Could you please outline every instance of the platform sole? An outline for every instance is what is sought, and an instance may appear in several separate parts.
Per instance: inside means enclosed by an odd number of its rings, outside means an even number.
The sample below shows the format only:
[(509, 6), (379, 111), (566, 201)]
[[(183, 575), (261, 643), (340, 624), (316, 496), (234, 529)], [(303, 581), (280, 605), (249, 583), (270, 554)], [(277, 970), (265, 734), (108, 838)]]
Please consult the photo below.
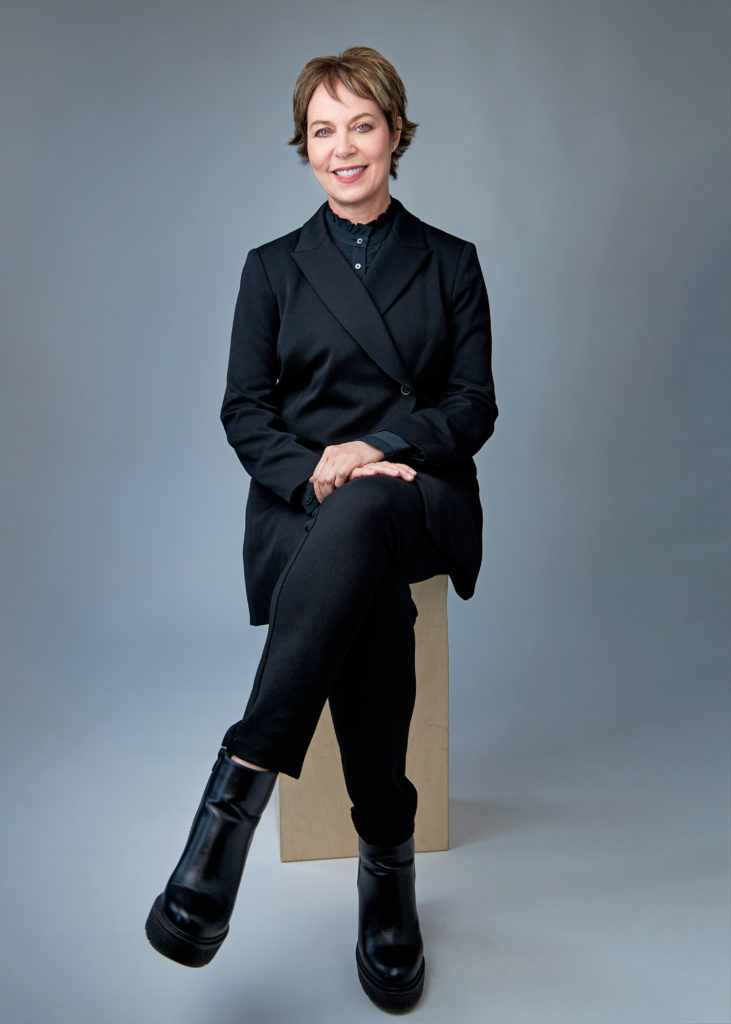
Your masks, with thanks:
[(147, 919), (145, 929), (150, 944), (161, 954), (182, 965), (190, 967), (203, 967), (211, 961), (222, 944), (228, 933), (228, 928), (220, 935), (212, 939), (194, 939), (178, 928), (166, 915), (163, 905), (163, 893), (156, 898)]
[(408, 1012), (417, 1004), (422, 995), (425, 977), (425, 962), (423, 958), (416, 978), (406, 987), (397, 987), (385, 986), (369, 972), (362, 959), (358, 948), (356, 946), (356, 958), (359, 980), (364, 991), (371, 1001), (382, 1010), (395, 1014)]

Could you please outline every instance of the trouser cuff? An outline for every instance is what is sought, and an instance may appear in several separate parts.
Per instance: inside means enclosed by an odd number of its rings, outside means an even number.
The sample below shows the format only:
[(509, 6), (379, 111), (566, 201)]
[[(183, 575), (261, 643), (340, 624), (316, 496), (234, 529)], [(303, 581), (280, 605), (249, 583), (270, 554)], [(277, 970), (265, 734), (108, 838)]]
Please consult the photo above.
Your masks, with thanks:
[(360, 838), (370, 845), (385, 847), (397, 846), (405, 842), (414, 835), (414, 816), (397, 821), (393, 819), (378, 821), (371, 814), (367, 817), (359, 814), (354, 807), (351, 814), (354, 826)]
[(259, 740), (252, 740), (246, 736), (246, 731), (240, 722), (229, 727), (224, 736), (222, 743), (227, 749), (230, 754), (270, 771), (287, 775), (296, 779), (300, 777), (303, 765), (304, 757), (291, 757)]

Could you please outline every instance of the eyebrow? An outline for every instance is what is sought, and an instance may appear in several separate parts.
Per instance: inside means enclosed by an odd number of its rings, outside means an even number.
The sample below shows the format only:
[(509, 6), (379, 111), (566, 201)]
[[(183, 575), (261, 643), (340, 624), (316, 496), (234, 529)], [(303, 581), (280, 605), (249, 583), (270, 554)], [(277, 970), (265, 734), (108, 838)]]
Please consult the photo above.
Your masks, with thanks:
[[(364, 112), (359, 114), (358, 114), (351, 118), (349, 123), (352, 123), (366, 117), (374, 117), (375, 115), (370, 112)], [(312, 127), (316, 125), (320, 125), (329, 126), (333, 125), (333, 122), (326, 120), (316, 120), (309, 123), (308, 127)]]

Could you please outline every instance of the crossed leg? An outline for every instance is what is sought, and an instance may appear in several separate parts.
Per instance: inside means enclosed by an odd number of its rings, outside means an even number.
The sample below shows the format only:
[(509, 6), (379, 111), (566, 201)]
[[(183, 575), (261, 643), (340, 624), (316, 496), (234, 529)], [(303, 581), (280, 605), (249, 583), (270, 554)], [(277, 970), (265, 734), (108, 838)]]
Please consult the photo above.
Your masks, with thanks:
[[(345, 746), (346, 779), (360, 793), (359, 772), (349, 766), (363, 763), (362, 743), (369, 740), (372, 758), (385, 736), (387, 753), (381, 773), (394, 772), (392, 754), (404, 748), (413, 702), (413, 614), (407, 580), (428, 577), (441, 569), (425, 528), (422, 498), (415, 484), (381, 475), (352, 481), (331, 494), (320, 506), (314, 523), (281, 576), (274, 594), (268, 636), (244, 717), (227, 731), (224, 742), (231, 754), (250, 763), (297, 777), (325, 702), (332, 694), (338, 731)], [(411, 784), (399, 783), (406, 794)], [(351, 792), (355, 805), (364, 806)]]

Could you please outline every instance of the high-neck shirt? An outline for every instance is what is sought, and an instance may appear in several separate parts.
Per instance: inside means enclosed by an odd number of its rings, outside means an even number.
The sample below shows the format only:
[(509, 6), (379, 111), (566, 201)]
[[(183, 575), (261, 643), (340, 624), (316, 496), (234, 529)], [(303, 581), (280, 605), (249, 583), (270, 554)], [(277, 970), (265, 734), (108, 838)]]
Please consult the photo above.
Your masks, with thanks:
[(338, 249), (358, 276), (363, 278), (374, 261), (392, 228), (395, 216), (394, 204), (390, 203), (388, 208), (376, 219), (366, 224), (356, 224), (335, 214), (328, 205), (325, 212), (328, 230)]

